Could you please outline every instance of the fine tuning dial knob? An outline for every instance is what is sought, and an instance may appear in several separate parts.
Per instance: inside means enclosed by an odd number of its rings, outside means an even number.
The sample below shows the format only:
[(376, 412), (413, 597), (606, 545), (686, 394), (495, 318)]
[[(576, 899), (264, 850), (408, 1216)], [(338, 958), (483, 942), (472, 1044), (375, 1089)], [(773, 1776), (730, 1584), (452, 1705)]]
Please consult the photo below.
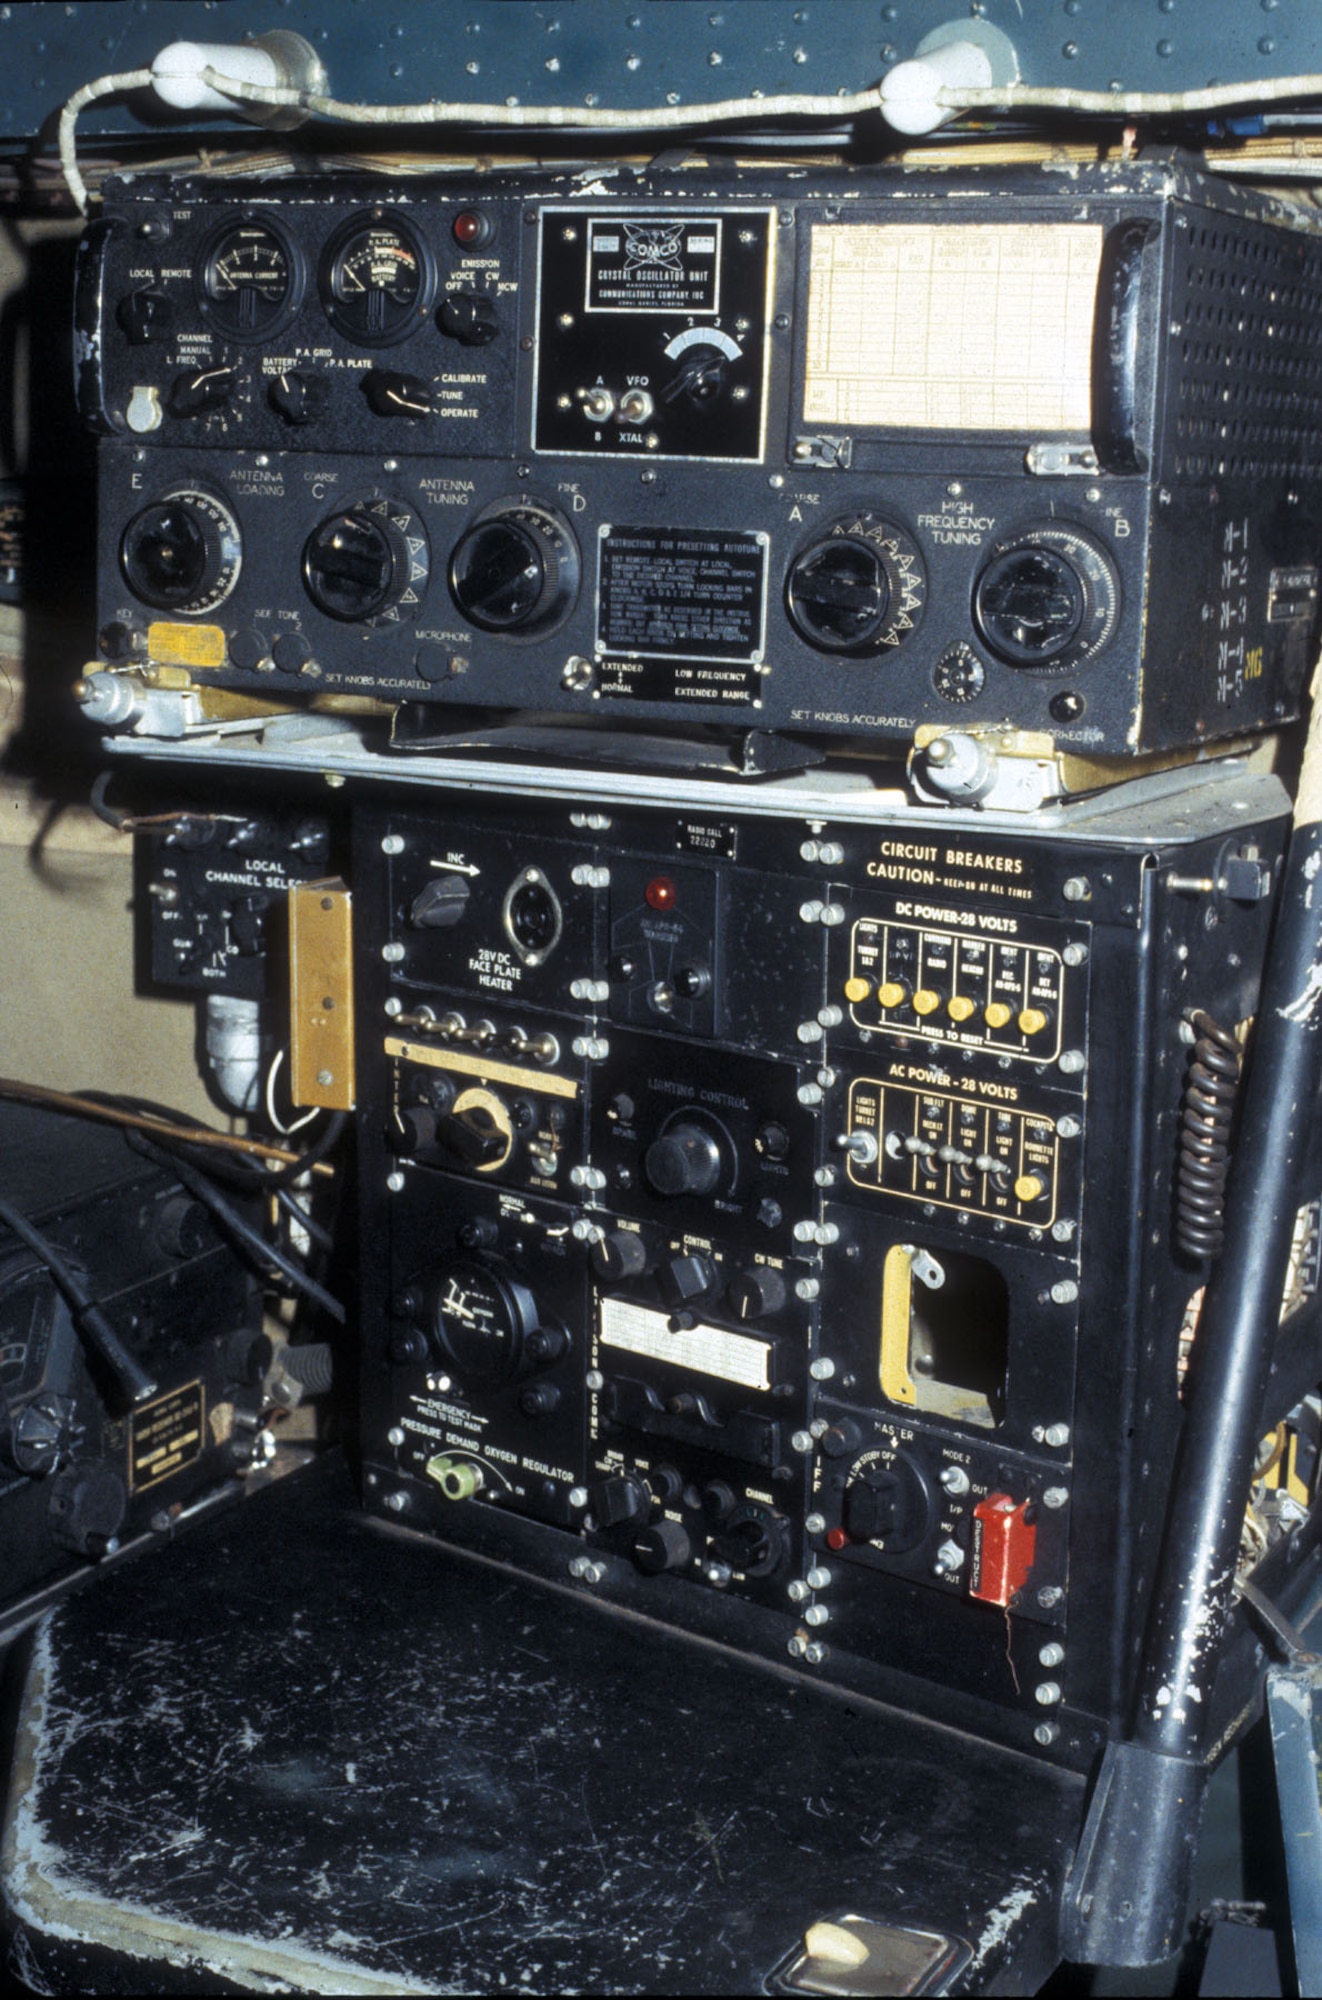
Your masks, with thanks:
[(449, 294), (439, 310), (438, 323), (440, 332), (466, 346), (478, 346), (488, 344), (499, 332), (499, 319), (494, 301), (484, 294), (466, 291)]
[(317, 608), (339, 622), (377, 625), (414, 615), (423, 597), (429, 576), (430, 552), (423, 521), (406, 504), (376, 494), (356, 501), (326, 519), (312, 532), (303, 552), (304, 585)]
[(462, 615), (485, 632), (523, 636), (545, 632), (561, 621), (572, 606), (578, 588), (579, 566), (577, 545), (567, 525), (551, 510), (530, 502), (509, 502), (486, 511), (461, 538), (451, 558), (449, 579), (452, 596)]
[(998, 543), (974, 584), (973, 619), (983, 642), (996, 657), (1011, 667), (1059, 672), (1078, 666), (1096, 654), (1111, 637), (1119, 616), (1119, 581), (1109, 555), (1092, 536), (1068, 523), (1047, 522), (1028, 526)]
[(898, 648), (916, 627), (925, 604), (926, 578), (918, 547), (902, 529), (875, 513), (863, 511), (839, 520), (795, 556), (786, 585), (787, 611), (799, 634), (816, 650), (849, 657), (875, 656)]

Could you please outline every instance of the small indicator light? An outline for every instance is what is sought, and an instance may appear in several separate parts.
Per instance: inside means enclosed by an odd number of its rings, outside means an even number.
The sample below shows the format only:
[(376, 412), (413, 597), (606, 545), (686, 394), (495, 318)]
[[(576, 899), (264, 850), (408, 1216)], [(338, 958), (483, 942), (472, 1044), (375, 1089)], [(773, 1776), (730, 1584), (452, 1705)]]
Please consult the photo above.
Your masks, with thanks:
[(825, 1538), (827, 1546), (834, 1551), (838, 1551), (847, 1546), (850, 1538), (844, 1529), (840, 1527), (830, 1529)]
[(457, 243), (465, 247), (483, 244), (489, 240), (492, 230), (489, 218), (477, 211), (463, 210), (456, 215), (452, 224), (452, 235)]
[(670, 911), (677, 903), (677, 890), (673, 880), (664, 876), (658, 876), (651, 879), (647, 884), (644, 891), (644, 899), (648, 906), (655, 911)]

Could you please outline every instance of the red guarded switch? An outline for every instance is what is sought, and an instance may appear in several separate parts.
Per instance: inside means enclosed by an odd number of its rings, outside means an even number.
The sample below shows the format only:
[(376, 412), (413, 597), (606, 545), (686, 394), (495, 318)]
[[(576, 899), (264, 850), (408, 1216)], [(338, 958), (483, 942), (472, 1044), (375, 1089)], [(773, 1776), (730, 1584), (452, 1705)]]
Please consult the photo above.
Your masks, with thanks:
[(978, 1502), (973, 1511), (973, 1536), (970, 1593), (973, 1598), (1001, 1607), (1008, 1607), (1027, 1579), (1033, 1565), (1036, 1541), (1036, 1525), (1027, 1519), (1029, 1501), (1016, 1502), (1008, 1493), (993, 1493)]

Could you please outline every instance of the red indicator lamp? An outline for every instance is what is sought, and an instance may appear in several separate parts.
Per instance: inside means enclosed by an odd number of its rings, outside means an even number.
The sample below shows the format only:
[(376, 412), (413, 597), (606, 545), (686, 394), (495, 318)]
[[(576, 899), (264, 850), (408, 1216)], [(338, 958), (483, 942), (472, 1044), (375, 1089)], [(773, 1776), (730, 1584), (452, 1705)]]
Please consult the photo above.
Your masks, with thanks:
[(663, 876), (656, 876), (647, 883), (644, 892), (645, 903), (654, 911), (663, 912), (673, 909), (677, 901), (677, 887), (670, 878)]
[(492, 233), (492, 226), (489, 218), (478, 211), (462, 210), (454, 217), (451, 228), (454, 239), (461, 247), (471, 247), (487, 243)]
[(841, 1527), (836, 1527), (829, 1530), (825, 1538), (828, 1548), (834, 1551), (838, 1551), (848, 1545), (850, 1538), (845, 1530)]

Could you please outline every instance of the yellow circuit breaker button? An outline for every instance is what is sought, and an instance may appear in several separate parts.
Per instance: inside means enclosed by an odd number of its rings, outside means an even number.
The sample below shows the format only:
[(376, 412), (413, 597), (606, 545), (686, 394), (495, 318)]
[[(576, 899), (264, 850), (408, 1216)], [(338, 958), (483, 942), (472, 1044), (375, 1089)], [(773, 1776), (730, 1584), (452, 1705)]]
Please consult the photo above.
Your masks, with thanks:
[(877, 1001), (882, 1008), (895, 1008), (903, 1005), (906, 998), (906, 989), (900, 982), (886, 981), (877, 988)]
[(1023, 1034), (1030, 1037), (1043, 1031), (1048, 1026), (1048, 1017), (1042, 1010), (1030, 1007), (1022, 1010), (1018, 1017), (1018, 1026)]
[(912, 1005), (915, 1012), (921, 1016), (926, 1016), (935, 1012), (940, 1007), (940, 995), (931, 990), (921, 988), (913, 993)]
[(857, 1004), (866, 1000), (869, 996), (871, 989), (870, 982), (863, 978), (854, 976), (845, 981), (844, 991), (845, 997), (851, 1004)]
[(1025, 1203), (1034, 1202), (1042, 1198), (1046, 1191), (1045, 1182), (1039, 1177), (1030, 1173), (1017, 1177), (1014, 1184), (1014, 1192), (1018, 1201)]
[(993, 1001), (984, 1008), (984, 1020), (993, 1030), (1000, 1030), (1007, 1026), (1012, 1018), (1012, 1009), (1008, 1004), (998, 1001)]
[(970, 1018), (976, 1010), (974, 1001), (967, 996), (957, 995), (950, 999), (947, 1005), (947, 1011), (951, 1018), (958, 1023), (962, 1023)]

